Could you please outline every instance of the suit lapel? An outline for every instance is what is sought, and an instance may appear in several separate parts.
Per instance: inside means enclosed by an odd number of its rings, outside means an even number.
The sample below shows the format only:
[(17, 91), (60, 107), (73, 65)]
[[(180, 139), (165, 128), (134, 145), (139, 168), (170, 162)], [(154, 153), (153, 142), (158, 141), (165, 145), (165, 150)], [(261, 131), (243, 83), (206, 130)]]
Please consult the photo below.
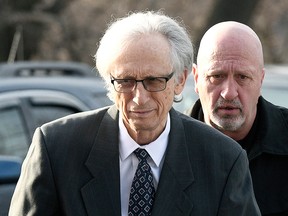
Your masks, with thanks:
[(89, 216), (90, 215), (114, 215), (121, 216), (120, 191), (119, 162), (118, 135), (117, 109), (112, 106), (104, 116), (99, 128), (93, 147), (85, 164), (93, 176), (94, 178), (87, 183), (81, 190), (82, 196)]
[(188, 154), (183, 124), (177, 113), (173, 109), (170, 113), (171, 121), (171, 129), (169, 137), (169, 141), (163, 166), (160, 179), (157, 190), (156, 195), (155, 203), (154, 203), (152, 215), (188, 215), (192, 210), (193, 206), (192, 202), (186, 194), (185, 191), (193, 182), (194, 178)]

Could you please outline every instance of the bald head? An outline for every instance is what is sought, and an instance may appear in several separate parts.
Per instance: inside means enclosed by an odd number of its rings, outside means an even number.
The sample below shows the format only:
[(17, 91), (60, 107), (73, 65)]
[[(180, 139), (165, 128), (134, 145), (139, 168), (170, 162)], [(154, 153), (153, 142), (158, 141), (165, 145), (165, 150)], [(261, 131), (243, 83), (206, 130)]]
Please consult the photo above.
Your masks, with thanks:
[(248, 58), (251, 60), (258, 62), (260, 67), (263, 67), (264, 62), (263, 59), (263, 54), (261, 42), (257, 35), (251, 28), (244, 24), (232, 21), (228, 21), (219, 23), (211, 27), (204, 35), (201, 41), (197, 58), (198, 65), (201, 64), (202, 59), (206, 59), (218, 54), (221, 53), (221, 55), (228, 55), (232, 56), (235, 54), (244, 58)]

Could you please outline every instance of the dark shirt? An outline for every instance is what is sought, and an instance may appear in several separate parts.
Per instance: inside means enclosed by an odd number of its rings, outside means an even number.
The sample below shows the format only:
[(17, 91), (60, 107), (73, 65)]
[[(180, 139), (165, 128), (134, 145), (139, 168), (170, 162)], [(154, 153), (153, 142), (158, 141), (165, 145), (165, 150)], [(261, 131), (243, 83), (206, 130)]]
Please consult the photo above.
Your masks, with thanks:
[(244, 139), (237, 141), (242, 147), (242, 148), (246, 150), (246, 151), (249, 156), (252, 146), (253, 148), (253, 143), (255, 143), (256, 135), (257, 129), (258, 131), (259, 114), (257, 113), (256, 117), (251, 129), (248, 134)]

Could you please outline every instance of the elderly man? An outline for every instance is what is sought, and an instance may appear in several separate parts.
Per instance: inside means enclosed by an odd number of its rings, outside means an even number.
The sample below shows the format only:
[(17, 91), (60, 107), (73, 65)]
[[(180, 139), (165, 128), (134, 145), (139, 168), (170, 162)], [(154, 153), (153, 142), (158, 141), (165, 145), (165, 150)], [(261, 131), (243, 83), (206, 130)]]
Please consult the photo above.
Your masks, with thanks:
[(237, 141), (247, 152), (250, 163), (250, 170), (252, 177), (256, 199), (260, 208), (262, 215), (288, 215), (288, 126), (288, 110), (282, 107), (278, 107), (266, 101), (261, 95), (261, 88), (264, 77), (264, 68), (262, 46), (258, 37), (252, 29), (243, 24), (229, 21), (220, 23), (212, 27), (206, 32), (201, 41), (197, 58), (197, 65), (194, 65), (193, 70), (196, 91), (199, 95), (200, 100), (196, 102), (193, 108), (189, 111), (189, 115), (217, 129)]
[(181, 92), (185, 83), (188, 71), (192, 66), (192, 45), (186, 30), (171, 18), (160, 13), (146, 12), (132, 14), (115, 22), (110, 26), (101, 40), (96, 56), (96, 65), (102, 77), (106, 80), (110, 98), (115, 102), (113, 106), (69, 116), (44, 125), (36, 130), (30, 149), (23, 165), (23, 169), (12, 200), (10, 215), (62, 215), (67, 215), (136, 216), (148, 215), (163, 216), (191, 215), (206, 216), (261, 215), (255, 200), (246, 152), (238, 144), (221, 133), (202, 123), (175, 111), (172, 107), (173, 101)]

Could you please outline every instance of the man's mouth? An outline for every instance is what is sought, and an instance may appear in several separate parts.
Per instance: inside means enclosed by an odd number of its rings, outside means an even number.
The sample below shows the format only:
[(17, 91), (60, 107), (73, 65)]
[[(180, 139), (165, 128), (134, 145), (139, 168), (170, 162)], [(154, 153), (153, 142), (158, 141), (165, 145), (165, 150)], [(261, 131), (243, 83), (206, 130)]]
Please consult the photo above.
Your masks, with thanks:
[(145, 117), (149, 115), (152, 111), (153, 110), (147, 109), (143, 110), (131, 110), (130, 113), (131, 113), (135, 116), (140, 117)]
[(224, 115), (235, 115), (239, 114), (239, 113), (241, 109), (239, 107), (231, 106), (222, 106), (217, 108), (217, 112)]

